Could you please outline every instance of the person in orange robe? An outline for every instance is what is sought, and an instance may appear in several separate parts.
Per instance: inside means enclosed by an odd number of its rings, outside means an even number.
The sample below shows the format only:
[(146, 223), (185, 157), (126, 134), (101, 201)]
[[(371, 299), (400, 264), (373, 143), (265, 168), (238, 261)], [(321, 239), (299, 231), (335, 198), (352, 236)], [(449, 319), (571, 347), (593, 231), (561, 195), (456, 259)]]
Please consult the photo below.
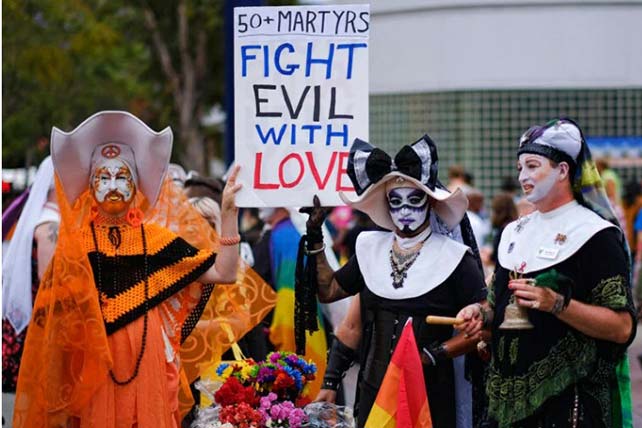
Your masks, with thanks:
[(196, 325), (215, 284), (230, 284), (236, 281), (238, 254), (237, 208), (233, 196), (241, 187), (236, 182), (238, 167), (233, 171), (223, 192), (221, 246), (218, 252), (197, 249), (164, 227), (148, 221), (166, 174), (172, 143), (171, 128), (156, 132), (128, 112), (106, 111), (94, 114), (70, 133), (53, 128), (51, 141), (61, 219), (59, 242), (51, 264), (44, 276), (35, 302), (19, 375), (13, 423), (15, 427), (180, 427), (178, 398), (180, 373), (179, 346)]

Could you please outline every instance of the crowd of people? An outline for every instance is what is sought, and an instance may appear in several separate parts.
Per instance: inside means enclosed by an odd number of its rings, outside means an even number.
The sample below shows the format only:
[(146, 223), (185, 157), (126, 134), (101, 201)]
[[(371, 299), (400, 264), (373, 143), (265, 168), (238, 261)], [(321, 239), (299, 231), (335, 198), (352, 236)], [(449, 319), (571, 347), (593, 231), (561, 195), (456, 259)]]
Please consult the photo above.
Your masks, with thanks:
[[(172, 147), (171, 129), (156, 132), (128, 112), (99, 112), (70, 132), (52, 130), (51, 155), (42, 163), (30, 191), (3, 212), (3, 241), (8, 242), (3, 260), (3, 399), (12, 402), (13, 413), (2, 418), (17, 427), (179, 427), (188, 424), (177, 397), (185, 392), (180, 346), (196, 328), (214, 288), (236, 283), (239, 263), (254, 270), (276, 292), (274, 307), (260, 323), (249, 325), (237, 342), (245, 356), (262, 361), (271, 350), (298, 351), (317, 364), (319, 376), (309, 392), (314, 399), (333, 402), (353, 402), (358, 426), (365, 427), (402, 329), (410, 317), (421, 358), (432, 423), (436, 427), (631, 427), (631, 400), (626, 351), (635, 336), (642, 293), (642, 195), (639, 184), (626, 190), (605, 161), (594, 162), (579, 125), (568, 119), (556, 119), (525, 131), (516, 147), (517, 171), (488, 202), (463, 166), (451, 166), (445, 186), (438, 177), (438, 145), (427, 134), (390, 156), (367, 142), (355, 140), (350, 149), (347, 172), (357, 196), (340, 194), (347, 206), (330, 209), (315, 203), (301, 212), (280, 207), (240, 209), (234, 203), (239, 165), (223, 179), (201, 176), (169, 163)], [(305, 308), (316, 326), (300, 344), (296, 296), (307, 296)], [(314, 284), (296, 279), (297, 251), (301, 239)], [(177, 192), (187, 214), (175, 215), (166, 192)], [(359, 369), (357, 385), (341, 385), (346, 371), (357, 362)], [(424, 320), (428, 314), (453, 318), (451, 324), (429, 325)], [(180, 231), (187, 230), (208, 238), (196, 245)], [(345, 300), (338, 317), (327, 304)], [(202, 220), (181, 226), (191, 214)]]

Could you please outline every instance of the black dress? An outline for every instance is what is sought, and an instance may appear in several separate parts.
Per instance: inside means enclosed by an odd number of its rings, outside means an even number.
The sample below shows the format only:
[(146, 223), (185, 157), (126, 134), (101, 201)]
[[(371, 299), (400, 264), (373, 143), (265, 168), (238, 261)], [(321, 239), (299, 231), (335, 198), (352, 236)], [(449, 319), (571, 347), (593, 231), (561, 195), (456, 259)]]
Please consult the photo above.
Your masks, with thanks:
[[(488, 301), (495, 305), (495, 317), (493, 323), (492, 357), (487, 386), (490, 414), (496, 427), (571, 427), (575, 418), (579, 427), (612, 427), (612, 392), (617, 390), (615, 367), (628, 346), (591, 338), (579, 332), (550, 313), (528, 309), (528, 317), (534, 328), (530, 330), (509, 330), (499, 329), (512, 293), (508, 288), (509, 271), (498, 264)], [(525, 277), (545, 280), (544, 276), (570, 279), (572, 281), (557, 281), (571, 288), (560, 292), (570, 292), (573, 299), (584, 303), (606, 307), (618, 311), (627, 311), (634, 317), (628, 277), (626, 254), (619, 243), (619, 229), (607, 228), (595, 234), (574, 254), (562, 262), (542, 270), (529, 273)], [(635, 323), (630, 340), (635, 336)]]
[[(444, 282), (424, 294), (414, 298), (394, 300), (381, 297), (373, 293), (365, 282), (356, 257), (352, 257), (345, 266), (338, 271), (335, 276), (342, 289), (351, 294), (360, 293), (362, 323), (361, 370), (358, 386), (358, 395), (355, 408), (359, 427), (363, 427), (369, 414), (384, 376), (392, 354), (408, 317), (413, 316), (413, 328), (419, 349), (426, 347), (433, 343), (441, 343), (451, 338), (453, 334), (452, 326), (427, 325), (424, 320), (427, 315), (455, 316), (463, 306), (486, 299), (486, 292), (482, 274), (473, 255), (467, 252), (456, 267)], [(454, 370), (452, 360), (449, 359), (431, 367), (424, 365), (424, 376), (433, 425), (437, 427), (456, 427)], [(412, 276), (412, 266), (407, 273)], [(382, 263), (390, 263), (387, 259)]]

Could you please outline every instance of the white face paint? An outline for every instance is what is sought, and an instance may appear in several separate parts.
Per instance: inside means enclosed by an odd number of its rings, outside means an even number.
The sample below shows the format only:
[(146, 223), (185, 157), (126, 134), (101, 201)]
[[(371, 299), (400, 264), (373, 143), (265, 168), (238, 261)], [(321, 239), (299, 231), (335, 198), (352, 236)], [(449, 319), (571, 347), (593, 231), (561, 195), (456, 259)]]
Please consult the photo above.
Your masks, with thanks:
[(407, 234), (415, 232), (425, 223), (428, 212), (428, 196), (425, 192), (413, 187), (392, 188), (388, 193), (388, 199), (392, 221), (399, 231)]
[(550, 193), (552, 189), (558, 181), (561, 173), (560, 166), (552, 167), (548, 158), (540, 155), (526, 153), (521, 155), (518, 162), (519, 180), (526, 199), (531, 203), (535, 203), (540, 201)]
[(117, 214), (127, 208), (132, 200), (135, 193), (135, 184), (129, 167), (121, 160), (117, 158), (107, 159), (99, 164), (94, 172), (92, 186), (94, 197), (104, 211), (111, 214)]

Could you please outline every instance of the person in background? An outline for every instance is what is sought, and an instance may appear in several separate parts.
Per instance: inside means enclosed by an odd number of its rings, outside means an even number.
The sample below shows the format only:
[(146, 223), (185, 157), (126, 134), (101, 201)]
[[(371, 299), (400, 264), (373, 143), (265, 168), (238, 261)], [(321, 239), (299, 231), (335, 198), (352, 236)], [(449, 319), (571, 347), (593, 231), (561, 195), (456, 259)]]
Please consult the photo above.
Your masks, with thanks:
[(168, 165), (168, 169), (167, 173), (173, 182), (173, 183), (182, 188), (187, 178), (187, 175), (184, 169), (181, 165), (175, 163), (171, 163)]
[(198, 174), (191, 172), (188, 176), (184, 183), (185, 192), (188, 198), (197, 197), (208, 197), (215, 201), (219, 205), (221, 204), (222, 194), (224, 183), (220, 180), (216, 178), (202, 176)]
[(602, 179), (607, 196), (613, 204), (621, 205), (622, 189), (622, 184), (619, 176), (610, 166), (608, 159), (604, 158), (599, 158), (594, 161), (598, 171)]
[(621, 228), (626, 231), (627, 227), (626, 218), (622, 204), (622, 185), (620, 177), (614, 170), (610, 168), (609, 161), (605, 158), (598, 158), (595, 162), (598, 171), (600, 175), (608, 198), (611, 204)]
[(47, 157), (40, 165), (23, 208), (7, 251), (3, 255), (3, 280), (2, 361), (3, 418), (12, 421), (14, 399), (19, 369), (33, 304), (41, 281), (52, 257), (57, 243), (60, 218), (54, 186), (54, 172), (51, 157)]
[(636, 222), (636, 218), (642, 207), (642, 186), (638, 179), (632, 179), (624, 186), (623, 199), (622, 197), (624, 211), (626, 220), (626, 235), (632, 252), (637, 252), (637, 237), (634, 228)]
[(447, 188), (451, 193), (456, 191), (460, 187), (465, 194), (471, 185), (467, 180), (469, 176), (463, 166), (456, 164), (450, 166), (448, 170), (448, 183)]
[[(288, 210), (281, 207), (259, 209), (259, 217), (265, 224), (265, 232), (253, 249), (255, 260), (254, 270), (277, 291), (277, 302), (271, 317), (269, 328), (269, 340), (273, 347), (278, 351), (296, 352), (294, 325), (295, 303), (295, 269), (297, 257), (298, 243), (301, 236), (293, 224)], [(321, 381), (325, 371), (327, 347), (325, 328), (319, 304), (317, 300), (317, 321), (319, 329), (307, 337), (305, 352), (306, 359), (310, 359), (318, 366), (317, 377), (311, 384), (309, 397), (315, 397), (321, 386)]]
[(473, 187), (467, 187), (464, 193), (467, 196), (469, 203), (467, 214), (471, 224), (478, 248), (481, 249), (488, 246), (488, 240), (491, 230), (490, 222), (483, 215), (484, 196), (481, 191)]
[(502, 179), (499, 191), (503, 193), (508, 193), (513, 199), (516, 204), (521, 197), (519, 194), (520, 187), (518, 182), (515, 177), (511, 176), (506, 176), (502, 178)]
[(500, 193), (494, 197), (491, 203), (491, 223), (493, 230), (492, 254), (491, 259), (494, 265), (497, 265), (497, 255), (499, 244), (503, 230), (510, 223), (518, 219), (517, 207), (513, 201), (513, 196), (509, 193)]
[[(542, 126), (532, 127), (521, 137), (517, 153), (519, 178), (525, 197), (537, 207), (536, 211), (509, 224), (504, 229), (498, 249), (498, 264), (491, 284), (487, 304), (464, 307), (457, 316), (466, 320), (459, 328), (469, 335), (480, 334), (482, 326), (490, 326), (492, 331), (492, 355), (487, 382), (491, 426), (504, 428), (603, 427), (629, 426), (631, 422), (630, 388), (626, 350), (637, 332), (629, 279), (630, 269), (624, 237), (602, 188), (579, 125), (568, 119), (556, 119)], [(519, 307), (526, 312), (527, 320), (519, 316)]]
[(351, 208), (346, 206), (338, 206), (340, 207), (335, 207), (328, 217), (328, 220), (331, 224), (335, 232), (333, 239), (333, 244), (332, 248), (340, 264), (344, 264), (349, 257), (347, 255), (347, 249), (345, 246), (346, 237), (351, 229), (354, 225), (354, 216)]
[(377, 230), (378, 227), (367, 214), (358, 210), (353, 210), (354, 214), (355, 222), (346, 235), (343, 243), (346, 250), (346, 257), (348, 259), (354, 255), (356, 251), (356, 242), (358, 237), (361, 232), (373, 230)]

